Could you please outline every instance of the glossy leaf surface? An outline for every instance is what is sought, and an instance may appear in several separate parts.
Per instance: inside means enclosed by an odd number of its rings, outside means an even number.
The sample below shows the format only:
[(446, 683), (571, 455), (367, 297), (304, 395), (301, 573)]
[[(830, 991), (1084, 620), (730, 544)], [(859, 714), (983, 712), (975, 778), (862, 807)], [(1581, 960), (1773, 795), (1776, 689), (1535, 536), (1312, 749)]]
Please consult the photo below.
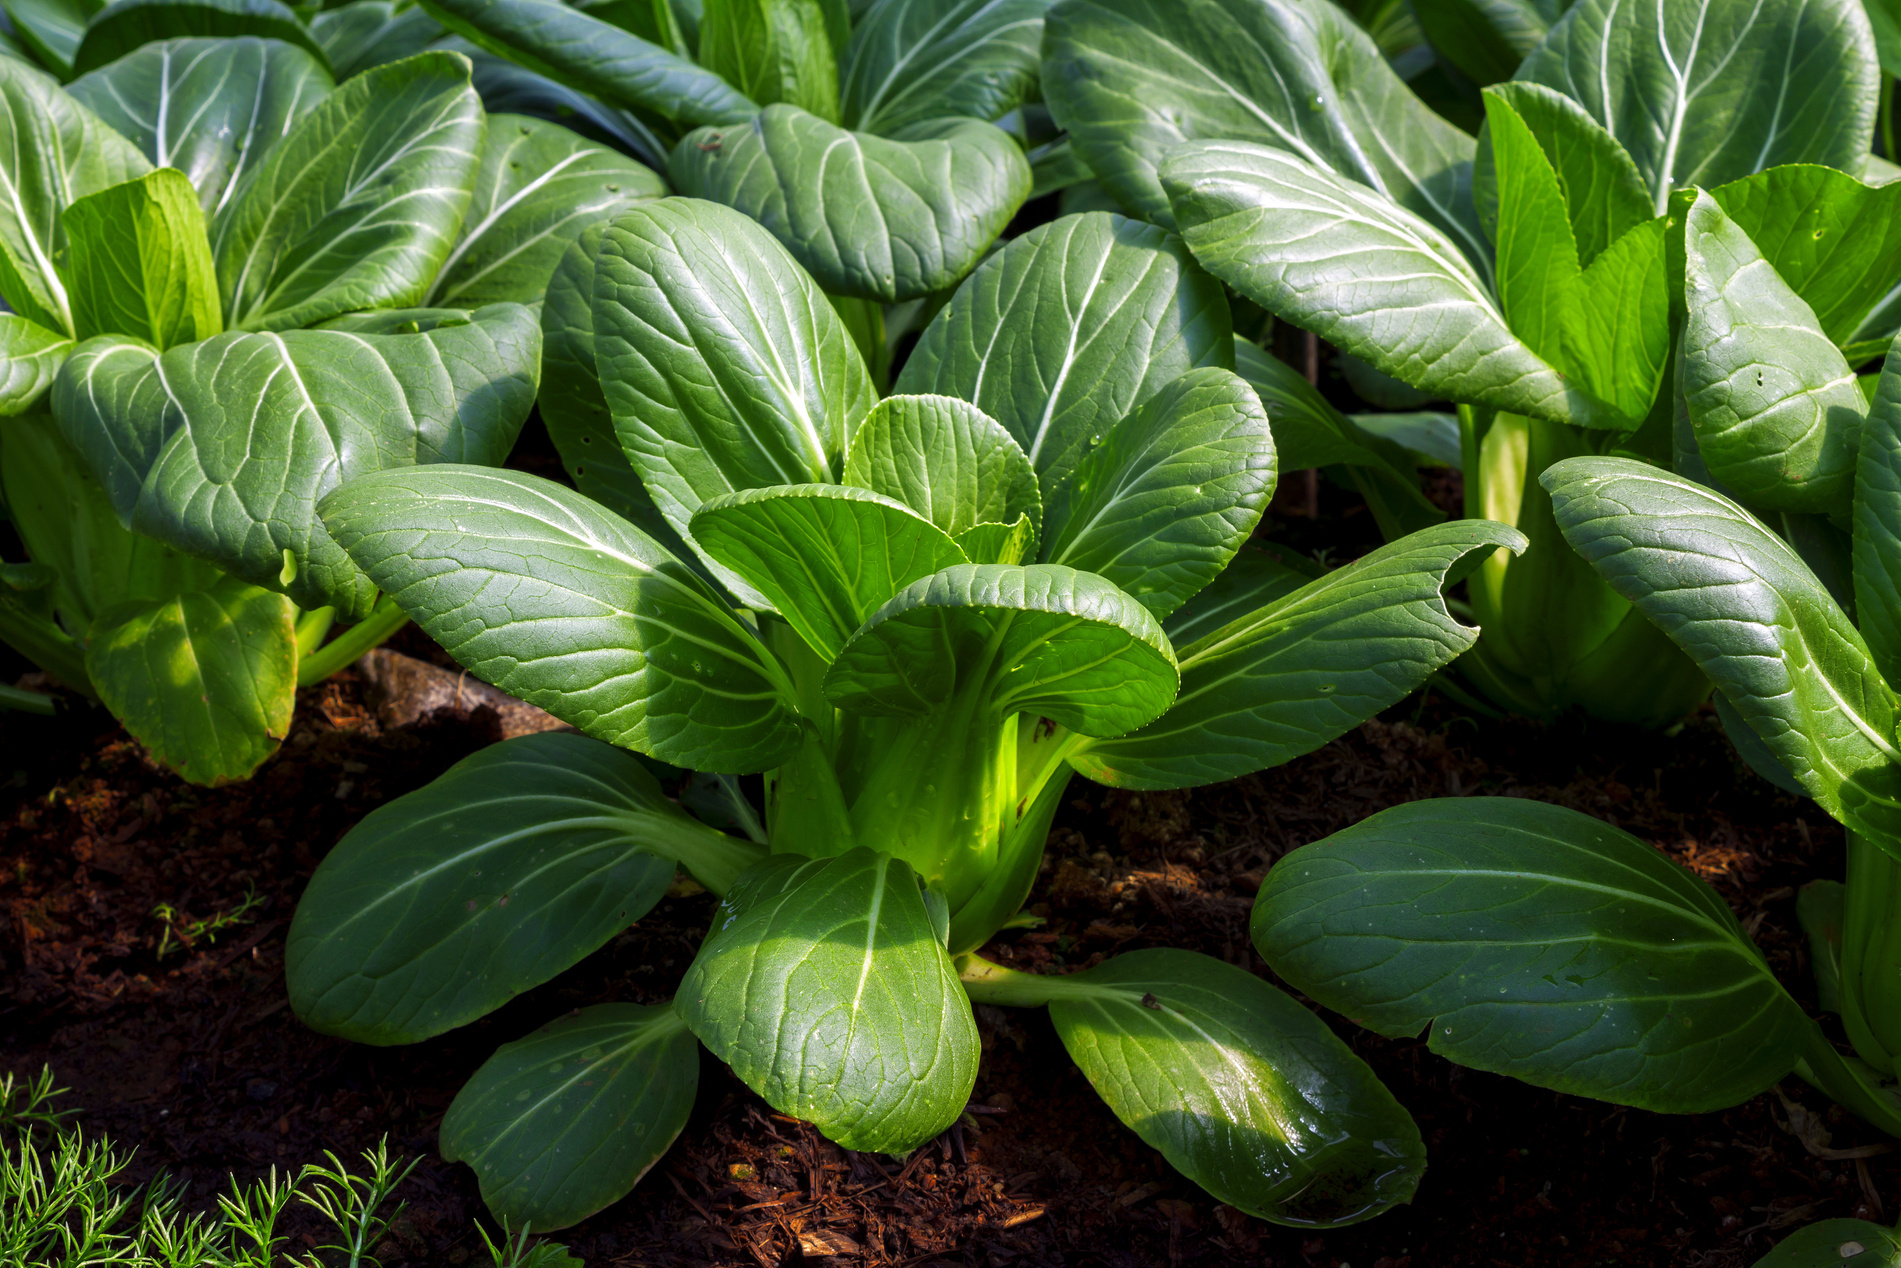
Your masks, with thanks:
[(105, 0), (6, 0), (4, 7), (14, 33), (48, 69), (63, 77), (71, 75), (72, 59), (83, 36), (87, 22), (104, 7)]
[(78, 339), (108, 334), (141, 339), (161, 349), (212, 337), (222, 331), (216, 273), (206, 240), (204, 215), (191, 185), (181, 172), (164, 168), (77, 200), (61, 214), (61, 229), (67, 241), (66, 275)]
[(301, 49), (323, 63), (324, 53), (295, 11), (278, 0), (114, 0), (91, 18), (73, 56), (73, 72), (80, 75), (103, 67), (148, 43), (181, 38), (222, 38), (245, 37), (269, 38)]
[(1021, 516), (1030, 515), (1032, 541), (1043, 514), (1035, 469), (1007, 431), (977, 407), (951, 396), (892, 396), (873, 406), (854, 436), (845, 467), (844, 482), (900, 501), (955, 538), (982, 524), (1011, 525)]
[(827, 33), (823, 0), (703, 0), (697, 52), (698, 62), (761, 106), (786, 103), (835, 123), (838, 118), (837, 54)]
[(324, 10), (310, 20), (309, 32), (323, 50), (335, 77), (341, 82), (365, 70), (419, 53), (445, 36), (444, 28), (418, 5), (390, 0), (351, 0), (346, 4)]
[(914, 123), (950, 116), (994, 121), (1032, 96), (1038, 83), (1039, 55), (1048, 0), (879, 0), (855, 23), (848, 50), (841, 50), (841, 116), (846, 127), (887, 135)]

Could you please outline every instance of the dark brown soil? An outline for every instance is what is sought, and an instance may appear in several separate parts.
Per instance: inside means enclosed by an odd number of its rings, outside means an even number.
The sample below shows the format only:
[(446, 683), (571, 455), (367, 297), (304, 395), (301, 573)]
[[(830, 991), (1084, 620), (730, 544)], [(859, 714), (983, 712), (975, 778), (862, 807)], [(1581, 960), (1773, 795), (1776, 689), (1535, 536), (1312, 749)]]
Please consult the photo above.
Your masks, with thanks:
[[(496, 1046), (579, 1004), (667, 998), (692, 957), (711, 910), (706, 896), (671, 899), (583, 965), (465, 1030), (410, 1049), (368, 1049), (311, 1034), (288, 1013), (280, 985), (284, 926), (311, 868), (372, 807), (422, 784), (497, 734), (494, 713), (443, 713), (409, 730), (384, 731), (351, 673), (304, 693), (292, 739), (251, 783), (207, 792), (156, 771), (104, 715), (80, 709), (56, 720), (0, 715), (0, 1066), (25, 1073), (50, 1062), (89, 1131), (138, 1149), (131, 1178), (174, 1172), (205, 1202), (226, 1178), (362, 1150), (380, 1138), (423, 1162), (402, 1191), (411, 1204), (382, 1251), (385, 1266), (486, 1262), (470, 1222), (482, 1213), (470, 1172), (434, 1157), (436, 1126), (459, 1085)], [(1790, 1227), (1825, 1216), (1895, 1216), (1901, 1190), (1894, 1154), (1846, 1162), (1810, 1156), (1773, 1094), (1722, 1114), (1671, 1118), (1558, 1095), (1448, 1065), (1415, 1041), (1388, 1042), (1330, 1018), (1419, 1120), (1431, 1161), (1415, 1203), (1354, 1229), (1317, 1234), (1275, 1227), (1217, 1205), (1116, 1122), (1070, 1062), (1042, 1014), (980, 1009), (986, 1057), (976, 1096), (995, 1111), (903, 1164), (843, 1152), (765, 1106), (708, 1058), (697, 1108), (681, 1140), (629, 1198), (562, 1236), (591, 1265), (851, 1263), (1065, 1265), (1253, 1264), (1374, 1268), (1749, 1264)], [(1739, 766), (1708, 713), (1666, 738), (1576, 724), (1476, 723), (1436, 697), (1412, 700), (1308, 757), (1263, 775), (1191, 793), (1129, 795), (1075, 781), (1033, 901), (1047, 926), (1002, 937), (987, 952), (1007, 964), (1053, 970), (1150, 944), (1188, 947), (1266, 972), (1245, 937), (1250, 899), (1278, 856), (1386, 806), (1424, 796), (1507, 793), (1574, 805), (1654, 842), (1721, 889), (1799, 999), (1812, 996), (1793, 900), (1800, 883), (1840, 872), (1840, 831), (1812, 807), (1780, 794)], [(1837, 1148), (1876, 1142), (1876, 1134), (1791, 1081), (1782, 1092), (1826, 1115)], [(193, 925), (246, 904), (256, 904), (230, 928), (194, 935)], [(396, 646), (423, 655), (428, 644), (407, 632)]]

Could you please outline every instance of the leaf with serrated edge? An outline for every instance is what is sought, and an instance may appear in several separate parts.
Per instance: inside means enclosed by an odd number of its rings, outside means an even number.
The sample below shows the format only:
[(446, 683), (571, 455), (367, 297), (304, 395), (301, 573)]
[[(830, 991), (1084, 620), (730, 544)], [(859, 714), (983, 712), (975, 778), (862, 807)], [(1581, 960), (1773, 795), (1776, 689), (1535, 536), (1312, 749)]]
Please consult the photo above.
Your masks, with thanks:
[(644, 915), (673, 883), (676, 863), (709, 851), (736, 872), (758, 851), (688, 817), (630, 753), (575, 734), (557, 732), (524, 736), (481, 749), (423, 788), (383, 805), (361, 821), (323, 858), (299, 902), (285, 948), (286, 988), (301, 1021), (319, 1031), (371, 1044), (413, 1043), (471, 1022), (572, 966)]
[(1178, 238), (1158, 228), (1104, 212), (1065, 217), (1015, 238), (976, 270), (918, 340), (893, 390), (906, 394), (938, 393), (970, 401), (1004, 426), (1036, 467), (1046, 499), (1095, 441), (1173, 379), (1197, 365), (1233, 366), (1231, 318), (1223, 289), (1196, 264)]
[(1085, 776), (1110, 786), (1155, 789), (1211, 784), (1274, 766), (1317, 748), (1402, 699), (1473, 644), (1477, 631), (1455, 620), (1441, 590), (1448, 572), (1473, 553), (1501, 547), (1522, 551), (1526, 540), (1517, 531), (1492, 521), (1462, 519), (1416, 532), (1273, 601), (1180, 649), (1182, 691), (1173, 706), (1154, 723), (1121, 738), (1091, 741), (1070, 760)]
[(1051, 0), (884, 0), (870, 6), (854, 26), (848, 50), (841, 50), (841, 107), (846, 127), (886, 135), (910, 124), (951, 115), (994, 121), (1035, 95), (1044, 20)]
[(767, 864), (772, 882), (756, 895), (732, 892), (682, 984), (675, 1005), (704, 1044), (775, 1109), (812, 1123), (843, 1148), (903, 1155), (948, 1128), (968, 1103), (981, 1052), (970, 1006), (928, 912), (916, 873), (903, 861), (860, 848), (834, 858), (801, 863), (797, 856), (776, 856)]
[(626, 1196), (679, 1135), (692, 1111), (699, 1075), (698, 1044), (671, 1006), (607, 1003), (576, 1010), (497, 1050), (460, 1090), (440, 1126), (443, 1159), (467, 1163), (475, 1171), (485, 1205), (512, 1230), (544, 1232), (572, 1225)]
[(1430, 1049), (1461, 1064), (1562, 1091), (1668, 1113), (1710, 1112), (1741, 1103), (1790, 1074), (1811, 1023), (1780, 985), (1716, 891), (1653, 847), (1577, 811), (1517, 797), (1423, 800), (1392, 808), (1290, 854), (1273, 866), (1253, 908), (1252, 939), (1276, 973), (1323, 1004), (1390, 1038), (1429, 1032)]
[(788, 760), (800, 742), (794, 690), (775, 660), (703, 580), (644, 534), (570, 489), (534, 477), (492, 469), (446, 466), (385, 472), (359, 479), (326, 498), (322, 510), (328, 531), (376, 583), (473, 674), (595, 736), (688, 768), (733, 773), (767, 770)]

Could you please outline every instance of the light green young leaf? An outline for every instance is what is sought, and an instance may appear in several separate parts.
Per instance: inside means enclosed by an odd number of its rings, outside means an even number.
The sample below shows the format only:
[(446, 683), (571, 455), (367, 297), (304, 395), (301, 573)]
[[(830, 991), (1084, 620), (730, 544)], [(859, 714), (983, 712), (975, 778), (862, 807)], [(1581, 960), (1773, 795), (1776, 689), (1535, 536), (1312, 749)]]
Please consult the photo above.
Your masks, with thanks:
[(190, 782), (213, 786), (249, 777), (287, 735), (295, 703), (297, 654), (294, 605), (285, 597), (225, 577), (213, 585), (157, 599), (126, 602), (102, 611), (92, 623), (86, 650), (86, 670), (102, 702), (155, 757)]
[(477, 311), (415, 310), (373, 315), (389, 326), (424, 327), (414, 333), (386, 333), (365, 321), (348, 330), (291, 331), (281, 335), (231, 333), (159, 354), (135, 341), (107, 337), (87, 342), (66, 363), (54, 388), (55, 413), (70, 442), (88, 457), (124, 523), (259, 585), (282, 591), (307, 608), (336, 606), (344, 620), (362, 620), (373, 604), (376, 588), (317, 523), (315, 503), (338, 484), (371, 471), (430, 462), (498, 463), (507, 455), (533, 403), (539, 365), (539, 332), (532, 312), (518, 305), (494, 305)]
[(1050, 1001), (1050, 1017), (1069, 1054), (1122, 1121), (1213, 1197), (1257, 1217), (1301, 1227), (1336, 1227), (1365, 1220), (1411, 1198), (1425, 1166), (1425, 1149), (1412, 1119), (1373, 1073), (1319, 1017), (1250, 972), (1193, 952), (1157, 948), (1116, 956), (1094, 969), (1061, 978), (1061, 993)]
[(1474, 141), (1418, 100), (1347, 12), (1325, 0), (1198, 0), (1186, 11), (1180, 0), (1062, 0), (1048, 16), (1043, 88), (1053, 112), (1101, 180), (1126, 207), (1171, 228), (1179, 214), (1157, 173), (1167, 151), (1185, 140), (1235, 140), (1270, 146), (1400, 204), (1455, 242), (1470, 268), (1487, 271), (1491, 255), (1478, 224), (1469, 189)]
[(1829, 1219), (1806, 1226), (1779, 1242), (1769, 1254), (1755, 1262), (1753, 1268), (1848, 1268), (1901, 1268), (1901, 1235), (1893, 1229), (1857, 1219)]
[(971, 1096), (981, 1051), (971, 1010), (930, 914), (916, 873), (901, 860), (860, 848), (827, 860), (806, 861), (795, 855), (775, 855), (761, 868), (753, 885), (731, 891), (679, 992), (675, 1006), (702, 1042), (775, 1109), (810, 1122), (844, 1148), (901, 1155), (931, 1140), (956, 1120)]
[(1472, 645), (1478, 632), (1454, 619), (1441, 592), (1449, 572), (1477, 551), (1524, 548), (1524, 536), (1490, 520), (1458, 520), (1421, 530), (1265, 604), (1180, 650), (1182, 691), (1171, 708), (1156, 721), (1126, 736), (1089, 742), (1070, 761), (1080, 774), (1112, 786), (1150, 789), (1184, 787), (1228, 780), (1291, 760), (1337, 737), (1403, 698)]
[(205, 219), (190, 181), (176, 169), (163, 168), (75, 201), (60, 216), (68, 253), (63, 269), (68, 285), (78, 339), (108, 334), (142, 340), (161, 349), (209, 338), (222, 332), (217, 279), (205, 232)]
[(531, 476), (499, 470), (447, 466), (383, 472), (354, 481), (325, 500), (323, 514), (331, 536), (421, 627), (478, 677), (572, 724), (586, 734), (689, 768), (734, 774), (769, 769), (789, 759), (800, 741), (794, 690), (776, 661), (702, 579), (645, 535), (571, 490)]
[(1452, 242), (1426, 221), (1378, 194), (1279, 150), (1238, 143), (1203, 143), (1180, 147), (1162, 166), (1162, 176), (1189, 247), (1203, 267), (1267, 310), (1370, 362), (1381, 371), (1437, 396), (1589, 426), (1616, 426), (1620, 420), (1565, 379), (1512, 332), (1481, 281)]
[(208, 216), (218, 215), (235, 191), (294, 123), (333, 91), (331, 76), (303, 49), (251, 36), (227, 39), (190, 39), (147, 45), (108, 66), (77, 79), (69, 87), (70, 94), (135, 144), (154, 166), (177, 168), (190, 179)]
[(1669, 236), (1671, 219), (1659, 216), (1628, 230), (1598, 256), (1573, 284), (1572, 299), (1560, 318), (1561, 364), (1590, 392), (1635, 425), (1648, 416), (1661, 388), (1671, 352)]
[(12, 59), (0, 58), (0, 249), (0, 297), (13, 312), (49, 330), (70, 336), (74, 329), (70, 298), (54, 264), (65, 253), (58, 216), (73, 201), (148, 172), (151, 166), (131, 143), (64, 92), (49, 75)]
[(1518, 797), (1421, 800), (1387, 810), (1286, 856), (1269, 871), (1250, 922), (1255, 943), (1276, 973), (1323, 1004), (1388, 1037), (1429, 1034), (1429, 1048), (1453, 1061), (1557, 1090), (1666, 1113), (1710, 1113), (1754, 1097), (1792, 1072), (1810, 1022), (1779, 984), (1718, 893), (1646, 843), (1576, 811)]
[(1859, 0), (1764, 4), (1749, 0), (1719, 0), (1697, 5), (1628, 4), (1618, 0), (1579, 0), (1522, 65), (1517, 77), (1555, 89), (1580, 103), (1630, 154), (1650, 191), (1653, 215), (1664, 215), (1671, 192), (1695, 186), (1710, 188), (1777, 164), (1811, 162), (1855, 172), (1871, 147), (1879, 71), (1870, 30)]
[(1566, 540), (1618, 591), (1694, 659), (1790, 774), (1831, 815), (1875, 838), (1893, 839), (1901, 824), (1901, 754), (1896, 748), (1895, 727), (1901, 706), (1878, 672), (1862, 636), (1788, 544), (1731, 501), (1695, 482), (1631, 460), (1577, 457), (1555, 465), (1541, 477)]
[(1525, 56), (1543, 40), (1560, 6), (1531, 0), (1413, 0), (1410, 9), (1435, 51), (1479, 87), (1510, 79)]
[[(1536, 139), (1560, 185), (1580, 265), (1587, 269), (1599, 254), (1637, 225), (1655, 217), (1649, 191), (1628, 152), (1573, 99), (1536, 82), (1518, 81), (1499, 84), (1486, 91), (1486, 100), (1507, 105)], [(1488, 232), (1497, 237), (1497, 172), (1490, 146), (1482, 146), (1474, 168), (1474, 197)]]
[(1851, 368), (1817, 323), (1812, 309), (1779, 277), (1754, 244), (1708, 195), (1698, 192), (1685, 223), (1687, 316), (1682, 336), (1682, 391), (1699, 450), (1712, 476), (1753, 504), (1774, 510), (1828, 513), (1848, 501), (1854, 477), (1855, 447), (1866, 405)]
[[(694, 1104), (700, 1065), (697, 1042), (671, 1005), (608, 1003), (578, 1009), (497, 1050), (458, 1092), (441, 1125), (440, 1148), (444, 1160), (466, 1162), (476, 1173), (484, 1204), (512, 1230), (542, 1232), (567, 1227), (623, 1198), (670, 1147), (685, 1125)], [(565, 1256), (554, 1265), (581, 1263)]]
[(73, 74), (82, 74), (102, 68), (146, 44), (180, 38), (218, 38), (251, 37), (266, 38), (300, 48), (329, 69), (321, 45), (315, 40), (295, 11), (278, 0), (114, 0), (91, 18), (73, 57)]
[(1217, 576), (1255, 529), (1274, 490), (1277, 474), (1275, 448), (1267, 415), (1251, 386), (1232, 371), (1206, 366), (1178, 377), (1107, 434), (1053, 493), (1048, 505), (1042, 560), (1105, 576), (1161, 620)]
[(1178, 238), (1150, 225), (1098, 212), (1063, 218), (1013, 239), (977, 269), (919, 339), (894, 387), (899, 394), (936, 393), (968, 400), (1003, 425), (1036, 467), (1046, 499), (1095, 441), (1173, 379), (1196, 366), (1232, 367), (1231, 318), (1223, 288), (1197, 265)]
[(4, 9), (14, 31), (44, 66), (63, 78), (71, 76), (73, 57), (84, 34), (87, 22), (105, 6), (106, 0), (4, 0)]
[[(604, 232), (596, 267), (593, 319), (596, 367), (622, 448), (669, 524), (691, 544), (689, 520), (704, 500), (738, 490), (789, 484), (836, 482), (850, 437), (875, 400), (866, 366), (831, 303), (774, 237), (749, 218), (714, 203), (670, 198), (635, 208), (616, 218)], [(724, 572), (720, 578), (748, 599), (758, 596)]]
[(1852, 509), (1853, 529), (1852, 574), (1857, 627), (1867, 641), (1872, 660), (1888, 684), (1901, 683), (1901, 360), (1891, 351), (1859, 438)]
[(285, 979), (290, 1002), (300, 1021), (322, 1032), (380, 1046), (417, 1042), (475, 1020), (574, 965), (645, 914), (668, 891), (678, 862), (712, 878), (721, 890), (763, 852), (691, 819), (629, 752), (567, 732), (522, 736), (481, 749), (426, 786), (373, 810), (325, 856), (299, 902), (285, 945)]
[(532, 303), (543, 298), (556, 266), (569, 246), (589, 225), (606, 221), (626, 206), (667, 195), (665, 183), (647, 167), (559, 126), (520, 115), (490, 114), (471, 201), (457, 241), (423, 300), (431, 306), (474, 306), (501, 301)]
[(309, 32), (322, 49), (337, 80), (342, 81), (371, 68), (412, 56), (444, 38), (445, 29), (419, 5), (391, 0), (351, 0), (346, 4), (319, 12), (310, 22)]
[(924, 120), (954, 116), (994, 121), (1035, 95), (1045, 15), (1049, 0), (882, 0), (868, 8), (855, 27), (843, 63), (840, 92), (844, 125), (858, 131), (886, 135)]
[(705, 0), (699, 31), (698, 61), (762, 107), (780, 102), (806, 111), (835, 125), (839, 118), (838, 57), (844, 50), (834, 49), (826, 28), (826, 16), (820, 0)]
[(864, 715), (923, 717), (958, 693), (974, 690), (999, 719), (1018, 712), (1038, 713), (1081, 735), (1118, 735), (1153, 721), (1173, 700), (1179, 681), (1173, 651), (1149, 611), (1103, 578), (1059, 565), (970, 565), (953, 566), (912, 584), (891, 600), (848, 642), (825, 677), (825, 694), (836, 706)]
[(979, 408), (952, 396), (892, 396), (874, 406), (856, 431), (846, 462), (843, 483), (892, 497), (926, 518), (955, 539), (984, 524), (987, 537), (1027, 516), (1032, 543), (1043, 514), (1035, 470), (1007, 431)]
[(949, 119), (914, 126), (894, 138), (844, 130), (789, 104), (769, 107), (744, 125), (691, 132), (674, 148), (668, 174), (681, 193), (722, 203), (740, 211), (770, 229), (827, 293), (893, 302), (918, 298), (952, 287), (978, 263), (1031, 191), (1031, 169), (1020, 148), (1004, 131), (981, 121)]
[(1496, 266), (1499, 306), (1511, 331), (1543, 360), (1563, 367), (1562, 333), (1566, 314), (1578, 304), (1579, 254), (1571, 229), (1566, 197), (1557, 175), (1536, 135), (1502, 95), (1487, 91), (1484, 101), (1498, 206), (1493, 235), (1497, 247)]
[(31, 408), (52, 385), (58, 370), (73, 346), (72, 339), (13, 314), (0, 314), (0, 417), (16, 416)]
[(611, 103), (656, 115), (685, 127), (736, 124), (757, 112), (759, 106), (714, 73), (680, 56), (556, 0), (423, 0), (423, 8), (446, 27), (491, 53), (555, 81)]
[(469, 82), (469, 62), (454, 53), (428, 52), (363, 73), (342, 86), (297, 121), (268, 152), (213, 221), (212, 242), (224, 295), (227, 326), (233, 329), (295, 329), (360, 309), (416, 305), (449, 255), (469, 204), (484, 128), (483, 106)]
[(1026, 511), (1011, 523), (979, 523), (957, 535), (954, 540), (972, 563), (1019, 564), (1033, 558), (1037, 535), (1029, 515)]
[(956, 543), (940, 528), (902, 504), (867, 490), (839, 485), (806, 484), (741, 491), (704, 502), (690, 523), (697, 543), (718, 562), (737, 573), (761, 593), (824, 661), (830, 662), (872, 614), (912, 582), (968, 560)]

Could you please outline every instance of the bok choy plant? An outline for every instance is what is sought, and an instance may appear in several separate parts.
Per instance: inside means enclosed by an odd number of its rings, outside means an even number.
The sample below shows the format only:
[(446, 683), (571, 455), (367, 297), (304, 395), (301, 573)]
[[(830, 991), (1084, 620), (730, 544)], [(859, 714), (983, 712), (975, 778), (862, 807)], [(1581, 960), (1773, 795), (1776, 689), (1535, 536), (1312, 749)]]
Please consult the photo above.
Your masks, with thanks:
[[(544, 315), (575, 397), (592, 392), (608, 427), (589, 434), (600, 488), (640, 524), (573, 490), (523, 474), (447, 464), (353, 478), (322, 501), (324, 526), (349, 557), (472, 673), (550, 711), (582, 732), (513, 739), (369, 816), (321, 863), (287, 940), (287, 985), (296, 1014), (316, 1029), (373, 1044), (410, 1043), (468, 1023), (585, 957), (653, 906), (681, 866), (723, 902), (672, 1004), (600, 1003), (501, 1048), (460, 1093), (443, 1123), (442, 1152), (473, 1165), (490, 1208), (517, 1227), (559, 1228), (616, 1201), (665, 1150), (691, 1109), (702, 1042), (771, 1104), (849, 1148), (902, 1154), (936, 1137), (964, 1112), (979, 1066), (971, 1002), (1047, 1007), (1071, 1054), (1123, 1121), (1213, 1195), (1265, 1218), (1320, 1227), (1363, 1219), (1412, 1194), (1423, 1160), (1417, 1129), (1361, 1062), (1303, 1007), (1246, 971), (1180, 950), (1140, 950), (1070, 977), (1015, 974), (974, 953), (1020, 915), (1071, 772), (1121, 788), (1175, 788), (1237, 777), (1309, 751), (1405, 696), (1476, 637), (1446, 609), (1442, 586), (1477, 554), (1523, 546), (1515, 529), (1478, 520), (1436, 525), (1312, 581), (1243, 548), (1275, 486), (1275, 446), (1259, 398), (1237, 374), (1226, 294), (1169, 232), (1104, 212), (1062, 218), (1014, 239), (978, 268), (936, 316), (885, 400), (822, 288), (766, 229), (722, 204), (674, 197), (631, 209), (569, 248)], [(764, 816), (732, 798), (748, 840), (689, 817), (628, 750), (703, 773), (765, 773)]]
[[(0, 61), (0, 170), (13, 194), (0, 208), (0, 367), (0, 485), (28, 561), (5, 564), (0, 636), (72, 688), (99, 697), (161, 761), (202, 784), (247, 776), (287, 733), (297, 684), (320, 680), (387, 635), (404, 619), (325, 534), (313, 511), (320, 496), (355, 474), (421, 462), (500, 463), (535, 400), (541, 340), (534, 308), (564, 250), (589, 222), (665, 190), (649, 169), (539, 119), (485, 115), (459, 55), (434, 51), (369, 71), (339, 87), (305, 50), (279, 41), (241, 38), (151, 42), (65, 88), (21, 63)], [(320, 647), (334, 619), (354, 628)]]
[[(1509, 82), (1487, 88), (1479, 143), (1431, 113), (1388, 68), (1369, 39), (1324, 0), (1204, 0), (1185, 9), (1159, 0), (1062, 0), (1049, 11), (1043, 78), (1051, 109), (1100, 180), (1128, 207), (1179, 231), (1202, 265), (1248, 299), (1414, 387), (1461, 407), (1467, 512), (1516, 524), (1533, 542), (1522, 559), (1489, 559), (1468, 587), (1472, 612), (1485, 635), (1460, 667), (1500, 703), (1538, 717), (1576, 706), (1603, 717), (1656, 726), (1679, 719), (1708, 689), (1700, 673), (1562, 544), (1537, 475), (1563, 457), (1616, 452), (1668, 467), (1672, 460), (1671, 362), (1681, 305), (1672, 300), (1681, 189), (1702, 184), (1733, 215), (1790, 242), (1818, 230), (1801, 198), (1762, 196), (1784, 179), (1855, 184), (1868, 168), (1879, 76), (1867, 20), (1855, 0), (1720, 0), (1690, 8), (1581, 0), (1557, 21)], [(1813, 256), (1834, 288), (1828, 333), (1842, 347), (1870, 346), (1865, 323), (1901, 270), (1881, 241), (1828, 225)], [(1228, 54), (1239, 46), (1262, 51), (1243, 63)]]

